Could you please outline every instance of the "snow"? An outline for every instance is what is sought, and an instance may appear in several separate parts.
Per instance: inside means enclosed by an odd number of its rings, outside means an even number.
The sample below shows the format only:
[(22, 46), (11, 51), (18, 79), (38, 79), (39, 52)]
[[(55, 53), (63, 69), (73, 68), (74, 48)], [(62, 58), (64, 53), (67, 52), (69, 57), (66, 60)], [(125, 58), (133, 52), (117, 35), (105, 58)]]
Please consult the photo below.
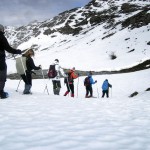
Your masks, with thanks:
[[(24, 84), (21, 80), (21, 82), (17, 93), (16, 91), (19, 80), (7, 80), (5, 90), (9, 92), (10, 97), (0, 101), (0, 150), (55, 150), (98, 150), (106, 150), (110, 149), (121, 150), (146, 150), (150, 149), (150, 145), (149, 141), (150, 137), (150, 101), (149, 103), (150, 95), (150, 91), (145, 91), (149, 86), (149, 79), (150, 69), (126, 74), (98, 75), (92, 77), (99, 82), (93, 86), (94, 96), (100, 97), (98, 98), (85, 99), (85, 90), (83, 84), (84, 77), (75, 80), (75, 98), (71, 98), (70, 96), (64, 97), (63, 95), (66, 90), (65, 86), (63, 83), (63, 79), (61, 80), (62, 86), (60, 96), (54, 96), (52, 90), (52, 83), (48, 80), (39, 79), (33, 80), (32, 95), (22, 95)], [(110, 98), (101, 98), (101, 83), (107, 78), (112, 85), (112, 89), (110, 91)], [(130, 99), (129, 95), (136, 91), (140, 94)], [(50, 95), (44, 90), (47, 84)], [(77, 84), (78, 86), (78, 98), (77, 95)]]

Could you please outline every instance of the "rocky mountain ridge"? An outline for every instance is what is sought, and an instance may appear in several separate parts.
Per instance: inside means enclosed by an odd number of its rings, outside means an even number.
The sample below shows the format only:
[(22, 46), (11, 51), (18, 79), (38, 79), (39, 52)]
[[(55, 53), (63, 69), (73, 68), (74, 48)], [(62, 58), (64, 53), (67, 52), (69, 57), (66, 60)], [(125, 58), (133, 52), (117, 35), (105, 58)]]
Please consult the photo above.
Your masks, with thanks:
[[(12, 46), (16, 48), (21, 44), (30, 40), (31, 37), (38, 37), (40, 34), (49, 35), (51, 39), (55, 37), (54, 33), (58, 32), (62, 34), (72, 35), (73, 36), (81, 34), (85, 34), (90, 30), (96, 26), (103, 24), (103, 26), (104, 30), (109, 31), (114, 29), (118, 26), (121, 25), (120, 31), (121, 30), (124, 28), (128, 28), (131, 30), (135, 28), (139, 28), (143, 26), (147, 26), (150, 22), (150, 4), (148, 4), (149, 0), (126, 0), (122, 1), (116, 0), (118, 1), (110, 0), (92, 0), (92, 1), (88, 3), (88, 4), (81, 8), (77, 8), (67, 11), (61, 13), (57, 16), (51, 19), (47, 20), (43, 22), (34, 22), (26, 26), (22, 26), (18, 28), (12, 28), (14, 29), (8, 27), (6, 30), (6, 35), (8, 39), (9, 39)], [(115, 34), (115, 32), (120, 32), (116, 31), (108, 34), (104, 31), (105, 35), (102, 39), (104, 39)], [(107, 9), (103, 8), (107, 5)], [(150, 27), (146, 30), (149, 31)], [(36, 48), (36, 45), (32, 45), (33, 47), (35, 46)]]

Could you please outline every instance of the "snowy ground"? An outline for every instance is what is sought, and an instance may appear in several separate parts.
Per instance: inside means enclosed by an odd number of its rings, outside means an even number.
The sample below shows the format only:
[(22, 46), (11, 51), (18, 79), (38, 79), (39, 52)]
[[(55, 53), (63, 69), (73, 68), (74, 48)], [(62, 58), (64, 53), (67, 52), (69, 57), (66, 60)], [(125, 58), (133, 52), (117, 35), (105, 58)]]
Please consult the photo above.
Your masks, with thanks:
[[(10, 96), (7, 100), (0, 100), (0, 150), (149, 150), (150, 148), (150, 92), (145, 90), (150, 87), (150, 77), (149, 79), (150, 70), (146, 70), (127, 74), (95, 76), (92, 77), (98, 81), (97, 85), (93, 85), (94, 95), (98, 97), (99, 92), (99, 98), (86, 99), (84, 98), (85, 92), (83, 81), (84, 77), (80, 77), (79, 84), (77, 78), (75, 84), (75, 98), (62, 96), (66, 89), (62, 81), (62, 85), (61, 96), (54, 96), (52, 93), (52, 86), (51, 81), (35, 80), (33, 82), (32, 95), (22, 95), (23, 83), (21, 82), (18, 92), (15, 91), (19, 82), (20, 81), (9, 80), (7, 81), (5, 90), (9, 92)], [(113, 86), (113, 88), (110, 92), (110, 98), (101, 99), (101, 85), (104, 79), (108, 79)], [(50, 96), (43, 92), (46, 82), (49, 88)], [(136, 91), (140, 93), (136, 97), (130, 98), (127, 96)], [(77, 98), (77, 84), (79, 90)]]

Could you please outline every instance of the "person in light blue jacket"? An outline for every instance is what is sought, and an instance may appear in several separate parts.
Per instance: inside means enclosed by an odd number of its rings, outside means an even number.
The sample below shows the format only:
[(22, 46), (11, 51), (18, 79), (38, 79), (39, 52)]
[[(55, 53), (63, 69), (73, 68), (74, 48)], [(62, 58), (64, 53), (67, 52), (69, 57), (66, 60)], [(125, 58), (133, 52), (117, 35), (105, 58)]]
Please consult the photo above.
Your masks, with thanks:
[(112, 87), (111, 83), (110, 85), (107, 78), (103, 83), (102, 86), (102, 97), (103, 99), (106, 93), (107, 99), (109, 96), (109, 87), (112, 88)]
[[(85, 98), (89, 98), (93, 97), (93, 91), (92, 84), (93, 84), (97, 83), (96, 79), (95, 82), (92, 77), (92, 73), (91, 70), (88, 74), (88, 76), (86, 77), (84, 81), (84, 85), (86, 88), (86, 93)], [(89, 92), (90, 94), (88, 97)]]

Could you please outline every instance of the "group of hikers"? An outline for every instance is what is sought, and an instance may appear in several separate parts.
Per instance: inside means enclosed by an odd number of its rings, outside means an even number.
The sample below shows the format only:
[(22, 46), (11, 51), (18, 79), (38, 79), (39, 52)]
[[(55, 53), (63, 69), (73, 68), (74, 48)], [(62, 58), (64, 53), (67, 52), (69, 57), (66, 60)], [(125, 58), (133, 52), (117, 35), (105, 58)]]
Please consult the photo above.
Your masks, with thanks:
[[(18, 73), (25, 84), (23, 94), (31, 94), (32, 80), (32, 76), (33, 70), (38, 70), (42, 69), (41, 65), (37, 66), (35, 65), (33, 60), (32, 58), (35, 54), (33, 49), (29, 49), (22, 54), (22, 51), (17, 49), (13, 49), (9, 44), (5, 36), (4, 35), (4, 29), (3, 25), (0, 24), (0, 98), (3, 99), (8, 97), (8, 93), (4, 91), (5, 84), (7, 75), (7, 67), (5, 57), (6, 57), (5, 52), (6, 51), (13, 54), (20, 54), (21, 56), (16, 59), (16, 68)], [(48, 73), (48, 78), (52, 78), (53, 90), (54, 95), (58, 95), (60, 94), (61, 84), (61, 79), (62, 75), (64, 78), (64, 82), (66, 85), (67, 89), (63, 96), (67, 96), (71, 91), (71, 97), (74, 97), (74, 79), (78, 79), (80, 75), (75, 72), (75, 67), (66, 72), (64, 72), (64, 71), (59, 64), (59, 60), (55, 59), (53, 64), (51, 64)], [(84, 85), (86, 90), (85, 98), (89, 98), (93, 97), (93, 91), (92, 84), (93, 84), (97, 83), (96, 79), (95, 82), (92, 77), (92, 72), (90, 71), (84, 81)], [(102, 87), (102, 98), (106, 95), (107, 99), (109, 96), (109, 87), (112, 87), (111, 83), (110, 85), (107, 79), (103, 82)]]

